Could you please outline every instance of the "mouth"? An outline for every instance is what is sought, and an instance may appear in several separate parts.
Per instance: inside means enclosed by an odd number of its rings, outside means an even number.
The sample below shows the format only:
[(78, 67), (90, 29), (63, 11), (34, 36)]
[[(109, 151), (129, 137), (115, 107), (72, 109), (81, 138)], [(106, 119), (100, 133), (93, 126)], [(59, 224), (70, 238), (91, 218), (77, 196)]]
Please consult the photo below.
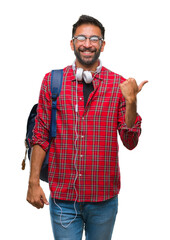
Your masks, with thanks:
[(85, 51), (80, 53), (83, 55), (86, 56), (92, 56), (93, 54), (93, 52)]
[(93, 56), (96, 51), (95, 49), (90, 49), (80, 48), (79, 51), (81, 54), (82, 55), (86, 57), (90, 57)]

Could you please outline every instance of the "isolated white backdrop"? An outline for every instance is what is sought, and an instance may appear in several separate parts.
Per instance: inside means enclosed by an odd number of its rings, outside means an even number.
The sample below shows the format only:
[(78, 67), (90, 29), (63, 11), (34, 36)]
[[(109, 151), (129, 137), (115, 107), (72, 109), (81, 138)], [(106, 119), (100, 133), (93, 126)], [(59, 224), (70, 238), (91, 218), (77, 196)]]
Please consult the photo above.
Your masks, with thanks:
[[(158, 239), (169, 240), (170, 204), (169, 187), (170, 179), (169, 174), (170, 170), (169, 141), (169, 85), (170, 77), (169, 73), (170, 47), (169, 24), (170, 20), (168, 0), (124, 0), (102, 1), (90, 0), (82, 1), (74, 0), (70, 1), (44, 0), (8, 0), (0, 2), (0, 17), (1, 27), (0, 60), (1, 92), (0, 96), (1, 112), (0, 124), (1, 134), (0, 144), (1, 148), (0, 201), (0, 211), (1, 225), (0, 238), (4, 240), (8, 239), (27, 240), (49, 240), (53, 239), (50, 222), (48, 207), (38, 211), (26, 202), (26, 197), (29, 169), (28, 163), (23, 173), (20, 166), (24, 155), (24, 142), (27, 118), (32, 105), (38, 101), (39, 89), (44, 75), (52, 69), (61, 68), (73, 63), (74, 55), (70, 48), (69, 42), (71, 38), (72, 24), (76, 22), (81, 13), (91, 15), (99, 19), (106, 28), (106, 46), (101, 58), (103, 65), (127, 78), (134, 77), (138, 83), (144, 80), (149, 80), (138, 97), (138, 112), (143, 117), (142, 132), (139, 143), (135, 150), (129, 151), (125, 149), (120, 141), (120, 162), (122, 186), (119, 198), (119, 210), (113, 235), (113, 240), (143, 240)], [(49, 193), (47, 184), (41, 183), (48, 197)]]

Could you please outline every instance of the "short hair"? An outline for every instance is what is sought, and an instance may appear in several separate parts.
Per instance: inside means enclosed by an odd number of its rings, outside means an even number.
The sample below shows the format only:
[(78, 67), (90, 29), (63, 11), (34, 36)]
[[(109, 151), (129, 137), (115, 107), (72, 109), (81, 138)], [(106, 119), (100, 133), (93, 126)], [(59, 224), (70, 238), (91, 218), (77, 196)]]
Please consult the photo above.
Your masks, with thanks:
[(104, 39), (105, 31), (105, 29), (101, 23), (96, 19), (90, 16), (86, 15), (81, 15), (78, 20), (73, 26), (72, 32), (72, 36), (73, 38), (76, 31), (76, 29), (80, 26), (84, 24), (89, 24), (94, 25), (100, 28), (103, 39)]

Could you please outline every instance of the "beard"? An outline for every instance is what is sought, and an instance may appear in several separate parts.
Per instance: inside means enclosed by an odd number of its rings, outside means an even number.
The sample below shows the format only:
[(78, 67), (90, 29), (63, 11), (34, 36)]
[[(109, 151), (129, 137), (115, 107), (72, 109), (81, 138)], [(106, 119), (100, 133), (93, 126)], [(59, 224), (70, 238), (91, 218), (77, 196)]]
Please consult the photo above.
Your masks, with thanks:
[[(88, 67), (94, 64), (98, 59), (100, 55), (101, 51), (101, 46), (98, 51), (95, 47), (86, 48), (84, 47), (79, 47), (77, 51), (74, 44), (74, 53), (78, 61), (83, 65)], [(81, 56), (81, 52), (85, 52), (88, 51), (91, 53), (95, 53), (94, 54), (93, 56)]]

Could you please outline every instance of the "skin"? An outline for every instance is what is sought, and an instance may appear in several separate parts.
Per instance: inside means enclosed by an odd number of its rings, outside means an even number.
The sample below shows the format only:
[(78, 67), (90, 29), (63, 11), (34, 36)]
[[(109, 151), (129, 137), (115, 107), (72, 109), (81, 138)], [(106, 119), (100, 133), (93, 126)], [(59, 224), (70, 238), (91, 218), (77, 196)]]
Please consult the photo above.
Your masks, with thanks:
[[(84, 43), (80, 43), (75, 39), (76, 40), (71, 40), (70, 44), (71, 48), (73, 51), (75, 50), (79, 52), (80, 54), (80, 56), (84, 62), (87, 62), (93, 59), (94, 56), (96, 51), (98, 51), (103, 52), (104, 50), (105, 45), (105, 41), (100, 42), (93, 44), (91, 43), (89, 39), (87, 39)], [(82, 35), (86, 35), (84, 36), (89, 37), (95, 35), (101, 37), (102, 37), (100, 28), (96, 26), (89, 24), (84, 24), (80, 26), (76, 29), (75, 36)], [(78, 61), (77, 57), (76, 59), (76, 66), (79, 68), (83, 68), (84, 70), (91, 71), (95, 71), (99, 63), (97, 59), (93, 64), (89, 65), (84, 64), (84, 65)], [(83, 50), (84, 48), (84, 52)]]
[(45, 157), (46, 153), (39, 145), (34, 145), (32, 149), (31, 158), (31, 168), (29, 180), (27, 195), (27, 201), (35, 207), (39, 209), (44, 207), (44, 204), (48, 205), (49, 204), (47, 200), (43, 190), (40, 185), (40, 173), (41, 167)]
[[(27, 201), (35, 207), (39, 209), (45, 207), (43, 206), (49, 204), (47, 200), (43, 190), (40, 185), (40, 173), (41, 167), (45, 157), (46, 153), (39, 145), (35, 145), (32, 150), (31, 161), (31, 168), (28, 187), (27, 197)], [(126, 102), (125, 120), (127, 127), (131, 128), (134, 124), (136, 119), (137, 113), (137, 108), (136, 104), (137, 94), (141, 91), (143, 87), (148, 81), (144, 81), (138, 86), (134, 78), (129, 78), (119, 86)], [(94, 58), (95, 54), (99, 51), (103, 52), (105, 45), (105, 41), (100, 42), (92, 44), (88, 38), (83, 44), (79, 42), (75, 39), (76, 40), (71, 40), (70, 45), (72, 50), (78, 52), (80, 56), (84, 63), (80, 62), (76, 57), (76, 66), (84, 69), (90, 71), (95, 71), (99, 63), (98, 59), (90, 65), (89, 62)], [(88, 37), (95, 35), (102, 37), (100, 28), (96, 26), (89, 24), (83, 24), (77, 28), (76, 33), (75, 31), (75, 36), (80, 35), (84, 35)]]
[(130, 78), (121, 84), (120, 83), (120, 87), (122, 94), (124, 97), (126, 101), (126, 107), (125, 118), (125, 122), (128, 128), (132, 128), (135, 122), (137, 115), (137, 94), (141, 91), (143, 87), (148, 81), (145, 81), (141, 82), (139, 86), (137, 84), (135, 79), (134, 78)]

